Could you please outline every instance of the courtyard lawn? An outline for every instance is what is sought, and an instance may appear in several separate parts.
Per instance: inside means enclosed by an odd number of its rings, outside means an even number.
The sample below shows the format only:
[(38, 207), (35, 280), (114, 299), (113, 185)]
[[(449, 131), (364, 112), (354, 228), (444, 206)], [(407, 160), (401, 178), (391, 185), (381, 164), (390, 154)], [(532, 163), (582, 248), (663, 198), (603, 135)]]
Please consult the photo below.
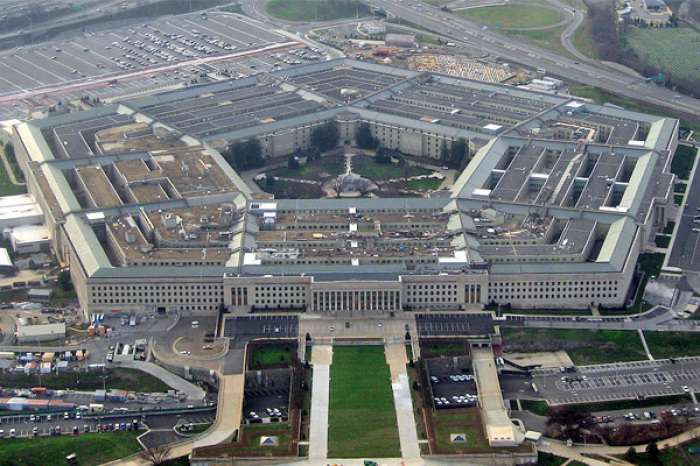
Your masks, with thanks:
[(365, 4), (359, 2), (359, 0), (352, 1), (342, 0), (272, 0), (265, 6), (268, 13), (281, 19), (292, 21), (328, 21), (346, 18), (355, 18), (358, 14), (361, 16), (369, 15), (370, 11)]
[(400, 457), (400, 447), (397, 423), (391, 387), (389, 367), (386, 362), (384, 350), (381, 346), (340, 347), (334, 347), (333, 361), (330, 374), (329, 426), (329, 445), (328, 458)]
[(321, 181), (323, 178), (334, 177), (345, 172), (344, 164), (345, 158), (340, 155), (329, 155), (307, 163), (302, 164), (297, 168), (293, 169), (286, 166), (269, 170), (265, 174), (277, 177), (304, 180)]
[(79, 466), (85, 466), (98, 465), (138, 453), (141, 449), (136, 437), (144, 432), (137, 431), (113, 431), (115, 432), (94, 433), (77, 436), (66, 435), (29, 438), (6, 439), (2, 440), (0, 465), (46, 466), (66, 466), (66, 461), (65, 457), (72, 453), (76, 453)]
[(352, 171), (362, 176), (375, 181), (384, 181), (392, 179), (413, 177), (414, 176), (431, 174), (430, 170), (418, 167), (408, 165), (400, 166), (396, 163), (390, 163), (384, 164), (376, 163), (373, 157), (361, 156), (357, 156), (352, 158)]
[(516, 341), (522, 350), (538, 351), (542, 348), (552, 349), (556, 348), (565, 349), (576, 365), (586, 365), (628, 361), (634, 361), (647, 359), (640, 339), (636, 331), (596, 330), (580, 330), (521, 328), (503, 327), (502, 332), (504, 343), (507, 345)]
[(491, 26), (497, 26), (501, 28), (534, 28), (550, 26), (557, 23), (561, 18), (560, 14), (557, 10), (543, 6), (539, 6), (535, 4), (530, 5), (516, 4), (477, 7), (454, 11), (458, 15), (475, 22)]

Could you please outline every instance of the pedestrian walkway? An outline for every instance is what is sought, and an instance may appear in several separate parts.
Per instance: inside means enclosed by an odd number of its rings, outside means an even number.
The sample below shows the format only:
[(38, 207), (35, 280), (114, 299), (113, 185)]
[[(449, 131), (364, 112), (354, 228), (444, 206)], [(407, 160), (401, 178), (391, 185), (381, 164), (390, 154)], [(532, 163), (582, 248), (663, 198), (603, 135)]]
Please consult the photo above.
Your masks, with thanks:
[(484, 419), (485, 429), (490, 445), (495, 446), (517, 445), (523, 441), (524, 433), (512, 424), (505, 409), (493, 353), (491, 348), (472, 348), (474, 373), (477, 383), (478, 395)]
[(203, 436), (196, 438), (194, 447), (200, 447), (214, 445), (230, 441), (241, 424), (244, 394), (245, 378), (245, 374), (235, 374), (231, 375), (225, 375), (220, 377), (217, 415), (215, 422), (210, 430)]
[(420, 451), (415, 420), (408, 376), (406, 366), (407, 362), (406, 347), (403, 345), (391, 345), (385, 347), (385, 351), (387, 362), (390, 368), (393, 396), (397, 417), (402, 457), (404, 459), (420, 458)]
[(643, 330), (642, 329), (638, 329), (638, 333), (643, 346), (643, 348), (646, 354), (648, 359), (652, 361), (654, 360), (654, 358), (650, 351), (649, 347), (644, 336)]
[(310, 416), (309, 447), (309, 459), (326, 459), (328, 450), (328, 430), (329, 408), (330, 367), (332, 362), (333, 350), (332, 346), (328, 345), (313, 346), (311, 362), (313, 369), (312, 402)]
[(147, 373), (159, 379), (174, 389), (186, 394), (189, 400), (195, 400), (199, 401), (203, 400), (206, 394), (204, 390), (188, 381), (176, 375), (162, 367), (155, 364), (143, 361), (124, 360), (119, 362), (118, 367), (121, 367), (137, 369)]

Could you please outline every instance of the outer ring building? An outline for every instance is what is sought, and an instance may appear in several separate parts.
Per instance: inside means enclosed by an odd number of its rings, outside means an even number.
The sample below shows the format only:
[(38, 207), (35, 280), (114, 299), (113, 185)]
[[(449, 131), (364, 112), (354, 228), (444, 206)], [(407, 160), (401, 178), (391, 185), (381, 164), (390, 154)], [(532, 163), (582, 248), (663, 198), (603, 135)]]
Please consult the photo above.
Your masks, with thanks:
[[(124, 311), (214, 313), (222, 306), (234, 312), (300, 309), (323, 313), (350, 311), (371, 315), (404, 310), (477, 310), (492, 302), (516, 307), (579, 308), (595, 305), (622, 307), (630, 300), (638, 254), (652, 250), (655, 235), (675, 212), (671, 161), (677, 145), (678, 121), (545, 93), (341, 59), (246, 78), (187, 88), (125, 103), (16, 125), (14, 139), (18, 161), (26, 175), (29, 191), (42, 208), (56, 254), (68, 264), (81, 306), (87, 312)], [(340, 135), (339, 148), (353, 146), (359, 125), (367, 124), (373, 136), (390, 150), (438, 161), (449, 144), (464, 138), (469, 162), (450, 189), (425, 198), (265, 199), (254, 193), (216, 150), (234, 142), (256, 138), (266, 159), (309, 150), (313, 129), (328, 122), (336, 124)]]

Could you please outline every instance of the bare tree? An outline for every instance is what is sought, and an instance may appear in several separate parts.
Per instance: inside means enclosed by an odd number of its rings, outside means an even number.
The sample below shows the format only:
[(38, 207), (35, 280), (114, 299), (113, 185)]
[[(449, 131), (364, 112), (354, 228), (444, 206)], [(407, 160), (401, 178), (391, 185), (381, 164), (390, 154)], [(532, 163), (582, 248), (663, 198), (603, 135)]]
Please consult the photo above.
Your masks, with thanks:
[(160, 465), (166, 461), (172, 449), (167, 445), (160, 445), (155, 447), (147, 449), (139, 453), (140, 458), (146, 461), (155, 466)]

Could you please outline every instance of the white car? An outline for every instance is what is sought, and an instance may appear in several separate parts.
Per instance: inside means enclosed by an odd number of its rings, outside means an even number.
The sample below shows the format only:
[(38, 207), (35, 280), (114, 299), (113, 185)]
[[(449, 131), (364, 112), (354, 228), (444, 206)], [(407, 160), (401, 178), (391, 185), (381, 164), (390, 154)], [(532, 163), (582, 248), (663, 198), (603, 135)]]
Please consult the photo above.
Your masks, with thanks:
[(689, 393), (690, 391), (689, 387), (687, 385), (683, 385), (682, 388), (685, 393)]
[(192, 353), (189, 351), (180, 351), (180, 354), (183, 355), (189, 355)]

